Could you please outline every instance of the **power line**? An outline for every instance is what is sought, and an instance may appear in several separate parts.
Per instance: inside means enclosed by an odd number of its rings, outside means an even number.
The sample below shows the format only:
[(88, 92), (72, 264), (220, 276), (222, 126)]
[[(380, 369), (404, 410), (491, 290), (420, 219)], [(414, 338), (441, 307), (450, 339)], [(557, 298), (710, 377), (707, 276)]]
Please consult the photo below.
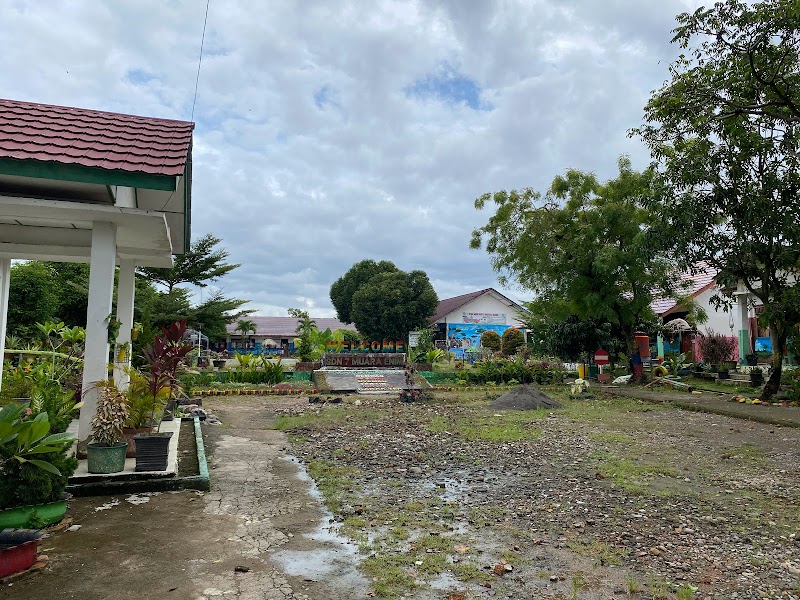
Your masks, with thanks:
[(193, 103), (190, 121), (194, 120), (194, 115), (198, 89), (199, 78), (202, 61), (204, 43), (210, 0), (207, 0), (203, 30), (201, 40), (200, 50), (196, 78)]

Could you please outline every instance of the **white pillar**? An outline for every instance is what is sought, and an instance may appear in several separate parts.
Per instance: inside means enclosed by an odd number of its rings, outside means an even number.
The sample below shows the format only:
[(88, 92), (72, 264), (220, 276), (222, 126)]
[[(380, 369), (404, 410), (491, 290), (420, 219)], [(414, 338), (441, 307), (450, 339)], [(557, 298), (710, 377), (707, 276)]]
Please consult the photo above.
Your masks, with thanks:
[(135, 286), (135, 261), (130, 259), (120, 260), (120, 265), (118, 277), (117, 300), (117, 319), (121, 322), (120, 329), (116, 342), (114, 361), (114, 383), (119, 390), (124, 391), (128, 389), (130, 378), (128, 371), (131, 361), (131, 332), (133, 325)]
[(737, 313), (739, 324), (738, 332), (739, 348), (739, 363), (744, 365), (746, 355), (750, 353), (750, 336), (749, 319), (748, 294), (742, 291), (737, 298)]
[(96, 411), (98, 394), (96, 383), (108, 379), (109, 346), (108, 341), (108, 321), (111, 316), (116, 256), (116, 228), (114, 224), (103, 222), (94, 222), (92, 231), (85, 353), (82, 386), (82, 399), (84, 404), (80, 411), (78, 438), (80, 443), (87, 441), (91, 433), (90, 422)]
[(10, 273), (11, 259), (0, 259), (0, 388), (2, 385), (2, 379), (3, 373), (2, 364), (4, 360), (5, 342), (7, 323), (10, 277)]

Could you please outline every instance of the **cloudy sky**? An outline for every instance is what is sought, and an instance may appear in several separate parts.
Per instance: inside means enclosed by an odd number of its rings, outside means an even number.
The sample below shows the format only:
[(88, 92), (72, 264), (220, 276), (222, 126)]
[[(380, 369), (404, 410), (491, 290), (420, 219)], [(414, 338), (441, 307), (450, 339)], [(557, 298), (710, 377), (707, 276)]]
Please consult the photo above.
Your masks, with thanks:
[[(219, 282), (224, 294), (248, 299), (258, 315), (285, 315), (288, 307), (308, 308), (314, 317), (335, 316), (328, 295), (330, 285), (355, 262), (367, 258), (393, 261), (401, 270), (425, 269), (441, 299), (497, 285), (487, 253), (468, 249), (471, 230), (486, 223), (491, 213), (474, 210), (473, 199), (485, 192), (529, 186), (543, 191), (554, 176), (571, 167), (595, 172), (603, 179), (614, 175), (617, 156), (629, 153), (636, 168), (645, 168), (649, 157), (640, 142), (627, 138), (626, 130), (640, 123), (647, 98), (667, 77), (667, 68), (680, 51), (669, 43), (676, 13), (697, 8), (701, 0), (450, 0), (410, 1), (210, 0), (194, 120), (193, 238), (213, 232), (241, 267)], [(191, 119), (206, 0), (0, 0), (0, 97), (175, 119)], [(528, 298), (523, 289), (502, 290), (515, 299)]]

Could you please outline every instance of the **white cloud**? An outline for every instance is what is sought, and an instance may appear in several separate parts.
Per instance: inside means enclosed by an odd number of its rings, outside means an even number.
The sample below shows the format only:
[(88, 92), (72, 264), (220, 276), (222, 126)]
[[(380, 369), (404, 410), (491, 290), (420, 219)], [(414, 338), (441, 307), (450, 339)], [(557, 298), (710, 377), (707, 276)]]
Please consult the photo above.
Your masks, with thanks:
[[(473, 209), (473, 199), (484, 192), (526, 186), (542, 189), (569, 166), (597, 172), (600, 177), (613, 176), (618, 155), (628, 152), (639, 169), (649, 160), (642, 146), (625, 133), (639, 123), (648, 94), (667, 78), (667, 66), (678, 53), (669, 43), (675, 13), (698, 6), (691, 0), (644, 3), (635, 0), (507, 1), (323, 2), (211, 0), (195, 115), (193, 227), (196, 238), (209, 231), (222, 238), (232, 260), (243, 265), (221, 282), (226, 294), (248, 298), (261, 314), (283, 314), (290, 305), (312, 308), (315, 316), (331, 316), (328, 288), (354, 262), (366, 258), (393, 260), (402, 269), (426, 269), (441, 298), (497, 285), (486, 253), (468, 250), (469, 233), (490, 217)], [(205, 4), (194, 0), (49, 1), (40, 3), (0, 0), (0, 87), (8, 98), (181, 119), (190, 118)]]

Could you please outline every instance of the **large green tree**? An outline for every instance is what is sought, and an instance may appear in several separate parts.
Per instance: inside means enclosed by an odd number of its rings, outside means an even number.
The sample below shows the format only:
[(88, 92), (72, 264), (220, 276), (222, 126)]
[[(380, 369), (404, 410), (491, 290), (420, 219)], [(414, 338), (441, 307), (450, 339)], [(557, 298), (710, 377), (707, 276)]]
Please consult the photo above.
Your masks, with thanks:
[[(35, 326), (37, 322), (43, 323), (48, 320), (56, 321), (60, 304), (58, 295), (67, 291), (61, 292), (54, 282), (54, 271), (50, 263), (34, 261), (12, 264), (9, 288), (9, 303), (7, 321), (7, 334), (27, 338), (34, 334), (36, 330)], [(85, 326), (85, 319), (82, 325)]]
[(211, 234), (207, 234), (192, 243), (189, 251), (175, 257), (173, 268), (161, 268), (141, 267), (137, 270), (147, 279), (153, 283), (164, 285), (170, 295), (176, 286), (185, 282), (200, 287), (206, 287), (209, 283), (215, 281), (241, 265), (227, 263), (228, 253), (225, 249), (216, 247), (222, 241)]
[(659, 195), (658, 179), (653, 171), (635, 172), (626, 156), (619, 159), (619, 176), (605, 183), (600, 183), (594, 174), (571, 169), (563, 176), (556, 177), (545, 195), (529, 188), (485, 194), (474, 201), (480, 211), (492, 200), (497, 210), (485, 226), (473, 231), (471, 245), (475, 249), (485, 247), (503, 284), (510, 278), (537, 294), (540, 308), (558, 320), (574, 316), (600, 323), (610, 323), (619, 329), (631, 353), (635, 348), (634, 333), (641, 322), (654, 317), (650, 304), (656, 294), (675, 294), (678, 274), (669, 259), (654, 247), (649, 232), (658, 217), (644, 207), (645, 200)]
[[(686, 51), (670, 68), (671, 79), (653, 94), (645, 109), (646, 125), (634, 130), (646, 142), (662, 170), (670, 193), (657, 206), (667, 236), (683, 249), (689, 263), (704, 263), (718, 270), (718, 281), (732, 290), (740, 284), (764, 305), (763, 319), (768, 323), (773, 341), (773, 371), (761, 397), (768, 400), (778, 389), (787, 339), (800, 320), (800, 303), (795, 289), (800, 258), (800, 214), (797, 209), (800, 184), (800, 4), (792, 0), (768, 0), (752, 4), (730, 0), (680, 16), (673, 41)], [(718, 304), (731, 304), (729, 297), (717, 296)]]
[(350, 269), (331, 286), (330, 293), (330, 299), (337, 312), (337, 318), (344, 323), (354, 323), (352, 316), (352, 300), (355, 293), (373, 277), (380, 273), (398, 272), (397, 267), (390, 261), (383, 261), (377, 262), (370, 259), (366, 259), (354, 264)]
[(353, 294), (352, 301), (351, 317), (359, 332), (368, 339), (377, 340), (405, 340), (411, 330), (427, 326), (429, 317), (433, 315), (438, 305), (438, 298), (425, 272), (418, 270), (407, 272), (398, 270), (380, 273), (372, 277)]

